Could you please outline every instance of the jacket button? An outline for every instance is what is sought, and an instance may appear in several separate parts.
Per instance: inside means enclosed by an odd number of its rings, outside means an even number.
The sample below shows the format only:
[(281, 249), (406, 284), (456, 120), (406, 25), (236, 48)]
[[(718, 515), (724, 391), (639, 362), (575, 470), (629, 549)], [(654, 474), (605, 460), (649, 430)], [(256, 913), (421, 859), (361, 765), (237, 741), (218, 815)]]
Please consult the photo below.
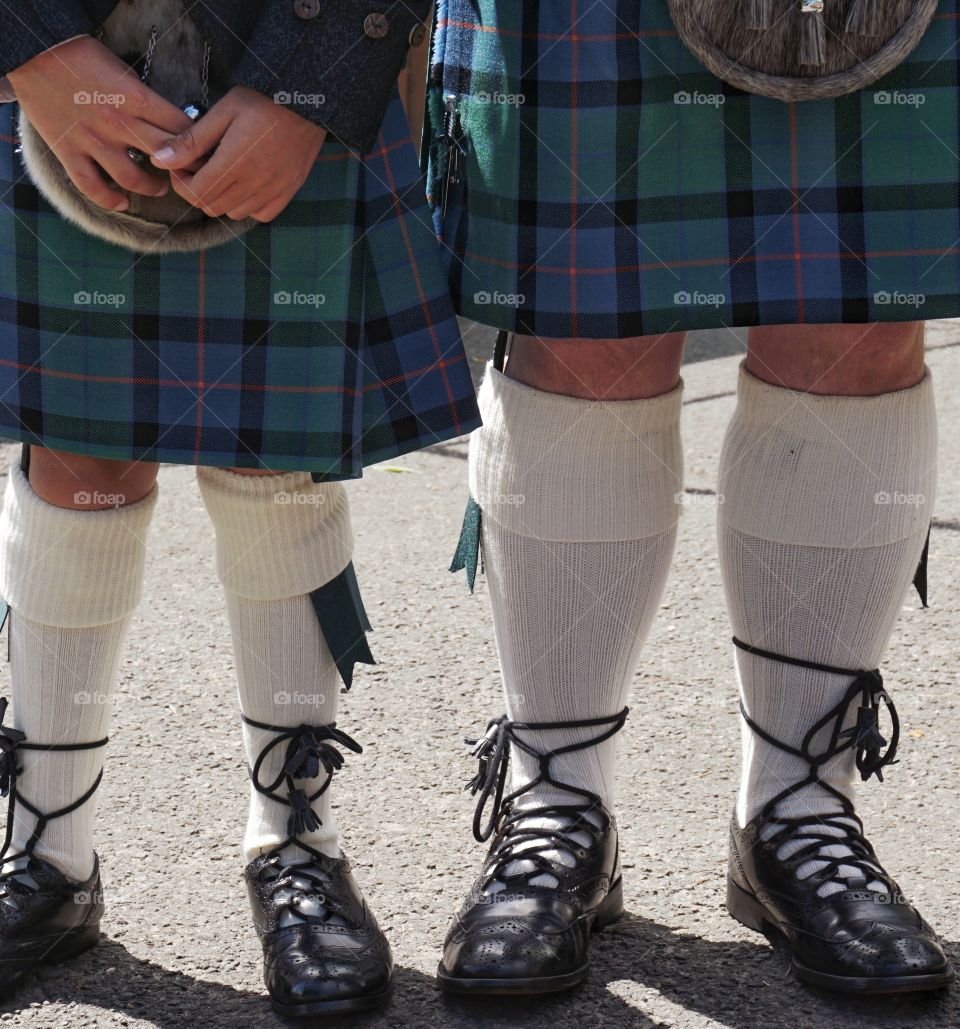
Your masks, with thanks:
[(422, 24), (416, 24), (411, 30), (409, 37), (409, 45), (413, 48), (420, 46), (424, 39), (426, 34), (426, 27)]
[(369, 37), (373, 39), (381, 39), (387, 35), (389, 28), (389, 23), (387, 18), (384, 14), (374, 13), (367, 16), (364, 22), (364, 33)]
[(316, 18), (320, 14), (321, 8), (320, 0), (295, 0), (294, 7), (295, 12), (298, 17), (304, 20), (311, 20)]

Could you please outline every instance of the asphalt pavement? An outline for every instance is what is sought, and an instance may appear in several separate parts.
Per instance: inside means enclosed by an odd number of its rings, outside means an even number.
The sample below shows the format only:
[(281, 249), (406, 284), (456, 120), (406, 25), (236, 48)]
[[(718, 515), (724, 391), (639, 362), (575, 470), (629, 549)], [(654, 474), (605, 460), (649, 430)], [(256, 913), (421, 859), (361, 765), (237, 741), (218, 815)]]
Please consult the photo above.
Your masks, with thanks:
[[(362, 756), (350, 756), (334, 787), (342, 840), (371, 906), (391, 939), (397, 963), (394, 999), (383, 1013), (326, 1022), (347, 1026), (660, 1027), (943, 1027), (960, 1025), (960, 987), (935, 995), (869, 1001), (838, 998), (796, 984), (779, 954), (728, 917), (723, 907), (727, 827), (736, 789), (739, 741), (736, 690), (714, 536), (716, 467), (723, 430), (732, 411), (740, 338), (715, 338), (723, 357), (687, 364), (684, 421), (687, 502), (666, 597), (636, 675), (620, 761), (619, 809), (628, 918), (594, 939), (590, 981), (571, 994), (525, 1002), (448, 1000), (435, 989), (433, 974), (447, 925), (482, 858), (470, 831), (472, 806), (462, 784), (475, 772), (461, 739), (502, 709), (485, 582), (470, 596), (461, 577), (446, 572), (466, 497), (466, 440), (455, 441), (370, 470), (350, 488), (357, 535), (356, 567), (374, 630), (375, 667), (360, 667), (338, 721), (366, 747)], [(231, 648), (221, 591), (213, 570), (213, 530), (202, 507), (192, 466), (166, 466), (160, 472), (160, 499), (151, 528), (146, 586), (122, 661), (98, 833), (107, 908), (100, 947), (68, 964), (47, 970), (0, 1009), (2, 1026), (192, 1029), (291, 1025), (270, 1012), (261, 978), (261, 954), (244, 899), (240, 845), (247, 800)], [(941, 420), (941, 477), (931, 544), (929, 609), (909, 599), (882, 669), (903, 721), (901, 758), (884, 783), (862, 788), (859, 806), (880, 856), (960, 959), (960, 692), (957, 687), (960, 598), (956, 587), (960, 538), (960, 396), (960, 322), (928, 325), (929, 363), (934, 372)], [(477, 368), (488, 351), (489, 337), (467, 333)], [(690, 353), (701, 358), (711, 347), (697, 339)], [(9, 692), (9, 664), (0, 667), (3, 694)], [(2, 447), (3, 468), (18, 448)]]

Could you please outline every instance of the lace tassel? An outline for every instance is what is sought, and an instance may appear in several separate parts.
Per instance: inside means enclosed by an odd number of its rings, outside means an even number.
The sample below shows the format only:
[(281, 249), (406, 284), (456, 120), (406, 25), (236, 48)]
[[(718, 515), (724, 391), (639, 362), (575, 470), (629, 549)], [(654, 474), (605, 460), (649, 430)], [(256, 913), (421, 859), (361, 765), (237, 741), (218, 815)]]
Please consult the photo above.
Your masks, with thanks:
[(773, 20), (772, 15), (773, 0), (749, 0), (748, 6), (747, 25), (750, 29), (762, 30), (770, 28)]
[(826, 50), (826, 40), (825, 25), (823, 19), (823, 0), (801, 0), (802, 29), (801, 42), (801, 63), (806, 65), (819, 66), (825, 64)]
[(848, 15), (845, 25), (845, 32), (863, 36), (881, 36), (881, 20), (878, 0), (853, 0)]

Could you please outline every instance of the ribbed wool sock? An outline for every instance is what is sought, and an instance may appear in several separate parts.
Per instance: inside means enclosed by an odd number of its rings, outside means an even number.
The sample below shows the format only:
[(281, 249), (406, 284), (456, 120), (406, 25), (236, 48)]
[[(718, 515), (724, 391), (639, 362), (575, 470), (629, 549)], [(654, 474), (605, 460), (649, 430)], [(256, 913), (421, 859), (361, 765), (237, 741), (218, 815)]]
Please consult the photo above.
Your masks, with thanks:
[[(737, 408), (725, 436), (720, 465), (718, 519), (720, 563), (734, 635), (745, 643), (778, 654), (850, 670), (869, 670), (878, 667), (921, 555), (930, 521), (936, 485), (936, 418), (930, 373), (913, 388), (871, 397), (818, 396), (767, 385), (740, 367)], [(760, 726), (789, 746), (799, 747), (810, 728), (841, 700), (854, 678), (773, 661), (738, 649), (736, 655), (742, 701), (748, 714)], [(807, 776), (809, 764), (764, 741), (742, 723), (743, 762), (736, 818), (742, 827), (785, 788)], [(778, 803), (775, 814), (786, 817), (837, 814), (838, 801), (814, 783)], [(825, 763), (817, 774), (852, 800), (855, 750), (848, 749)], [(844, 889), (842, 878), (862, 874), (849, 865), (819, 889), (823, 896)], [(802, 878), (825, 866), (813, 859), (797, 871)], [(839, 845), (825, 848), (826, 856), (841, 857), (850, 852)], [(812, 742), (818, 752), (827, 746), (826, 731)], [(856, 705), (850, 705), (845, 728), (856, 722)], [(783, 858), (795, 847), (788, 843), (779, 854)]]
[[(34, 492), (18, 462), (11, 465), (0, 520), (0, 594), (10, 607), (10, 650), (13, 726), (26, 734), (26, 742), (46, 745), (94, 742), (107, 736), (120, 655), (130, 621), (141, 595), (145, 563), (145, 540), (158, 494), (157, 485), (142, 499), (128, 506), (92, 511), (65, 509), (46, 502)], [(74, 803), (94, 784), (104, 765), (105, 747), (68, 752), (20, 749), (17, 792), (45, 814)], [(98, 793), (72, 812), (49, 821), (33, 851), (60, 869), (70, 880), (84, 881), (94, 868), (93, 830)], [(10, 853), (21, 852), (36, 825), (36, 817), (18, 804)]]
[[(516, 382), (489, 366), (479, 394), (484, 426), (472, 435), (470, 457), (470, 489), (483, 512), (482, 545), (509, 718), (525, 722), (549, 722), (607, 717), (622, 710), (643, 643), (658, 608), (674, 546), (682, 485), (682, 451), (679, 428), (682, 385), (662, 396), (646, 400), (607, 402), (578, 399), (544, 392)], [(613, 808), (616, 738), (554, 758), (550, 767), (553, 778), (595, 792), (607, 808)], [(539, 752), (597, 738), (600, 729), (520, 731), (520, 738)], [(537, 760), (514, 745), (511, 752), (511, 783), (514, 790), (538, 776)], [(542, 783), (516, 801), (521, 808), (576, 801), (571, 794)], [(575, 841), (586, 843), (585, 834), (570, 833)], [(560, 851), (559, 859), (571, 864), (574, 858)]]
[[(224, 587), (237, 671), (240, 706), (244, 716), (267, 725), (287, 726), (331, 724), (336, 720), (341, 678), (325, 640), (308, 593), (334, 579), (351, 561), (353, 541), (347, 496), (342, 484), (315, 484), (306, 471), (256, 476), (199, 465), (197, 475), (202, 497), (216, 531), (217, 573)], [(289, 808), (259, 793), (251, 784), (249, 817), (243, 847), (247, 861), (276, 846), (288, 837)], [(336, 822), (331, 807), (331, 789), (327, 789), (312, 805), (322, 825), (298, 837), (310, 846), (334, 858), (339, 854)], [(276, 740), (279, 734), (242, 723), (247, 762), (251, 769), (264, 747)], [(287, 749), (282, 744), (272, 749), (261, 767), (260, 780), (267, 785), (280, 775)], [(323, 784), (325, 771), (317, 779), (302, 781), (311, 794)]]

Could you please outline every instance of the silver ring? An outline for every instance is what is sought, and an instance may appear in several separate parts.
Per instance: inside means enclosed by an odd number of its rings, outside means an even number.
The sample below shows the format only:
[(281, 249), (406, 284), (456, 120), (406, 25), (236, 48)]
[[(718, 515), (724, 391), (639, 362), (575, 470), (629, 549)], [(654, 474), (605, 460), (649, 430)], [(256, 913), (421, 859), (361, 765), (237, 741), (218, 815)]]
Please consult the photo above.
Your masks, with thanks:
[(139, 150), (134, 148), (128, 148), (127, 151), (129, 157), (134, 163), (141, 164), (146, 160), (146, 154)]

